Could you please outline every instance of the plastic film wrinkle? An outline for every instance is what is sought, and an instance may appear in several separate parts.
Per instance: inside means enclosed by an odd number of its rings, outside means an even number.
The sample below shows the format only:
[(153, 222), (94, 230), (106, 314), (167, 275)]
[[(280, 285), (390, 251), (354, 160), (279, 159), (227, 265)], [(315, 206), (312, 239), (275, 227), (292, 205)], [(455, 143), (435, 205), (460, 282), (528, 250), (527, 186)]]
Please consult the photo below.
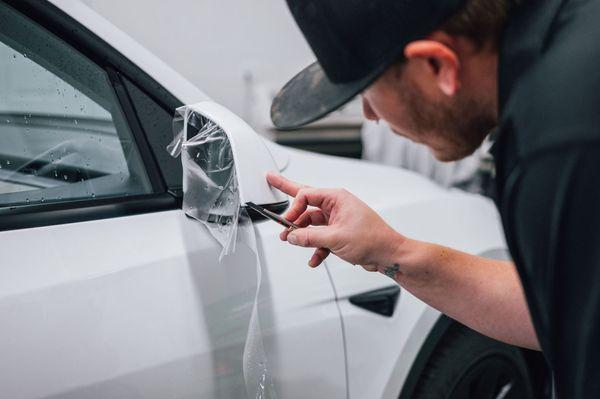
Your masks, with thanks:
[(276, 397), (274, 386), (269, 372), (264, 347), (260, 322), (258, 302), (261, 285), (262, 270), (254, 227), (245, 210), (241, 210), (241, 203), (234, 159), (230, 141), (225, 131), (216, 123), (201, 115), (190, 106), (184, 106), (177, 109), (173, 122), (174, 139), (167, 147), (167, 151), (174, 157), (180, 156), (183, 168), (183, 209), (186, 214), (205, 225), (211, 234), (219, 243), (222, 249), (219, 258), (220, 263), (225, 256), (235, 253), (236, 241), (242, 242), (252, 249), (256, 258), (256, 289), (242, 358), (242, 366), (245, 386), (248, 398), (264, 399)]

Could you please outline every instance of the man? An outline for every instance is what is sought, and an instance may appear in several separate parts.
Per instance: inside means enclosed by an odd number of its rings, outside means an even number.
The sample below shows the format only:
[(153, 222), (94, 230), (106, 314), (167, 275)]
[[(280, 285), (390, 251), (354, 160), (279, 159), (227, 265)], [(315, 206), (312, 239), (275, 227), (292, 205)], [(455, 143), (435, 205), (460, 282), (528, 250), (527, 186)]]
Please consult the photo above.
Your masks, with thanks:
[(462, 158), (473, 152), (496, 125), (500, 129), (493, 150), (497, 165), (497, 202), (515, 265), (482, 259), (439, 246), (410, 239), (392, 229), (363, 203), (347, 191), (307, 188), (273, 174), (267, 177), (272, 185), (297, 198), (285, 217), (307, 228), (281, 234), (291, 244), (316, 248), (309, 266), (317, 267), (330, 252), (367, 270), (384, 273), (424, 301), (483, 334), (515, 345), (542, 349), (553, 371), (558, 398), (600, 398), (600, 187), (595, 177), (600, 161), (600, 44), (600, 1), (594, 0), (449, 0), (443, 1), (413, 0), (288, 0), (289, 8), (319, 60), (288, 83), (274, 101), (271, 118), (278, 127), (293, 128), (321, 117), (362, 91), (365, 117), (386, 120), (394, 130), (429, 147), (438, 160), (449, 161)]

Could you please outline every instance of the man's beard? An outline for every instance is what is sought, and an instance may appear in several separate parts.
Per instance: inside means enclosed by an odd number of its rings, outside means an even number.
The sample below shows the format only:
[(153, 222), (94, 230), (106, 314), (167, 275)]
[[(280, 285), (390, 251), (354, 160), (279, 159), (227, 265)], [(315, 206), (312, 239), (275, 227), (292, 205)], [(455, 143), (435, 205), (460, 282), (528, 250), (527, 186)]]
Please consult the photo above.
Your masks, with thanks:
[(496, 116), (491, 111), (492, 105), (470, 98), (465, 98), (459, 94), (449, 103), (434, 103), (426, 100), (419, 87), (406, 79), (402, 79), (402, 87), (399, 91), (402, 101), (406, 108), (406, 113), (410, 119), (410, 130), (421, 137), (426, 145), (431, 142), (430, 137), (436, 136), (433, 141), (440, 144), (429, 146), (436, 158), (441, 161), (446, 162), (458, 160), (467, 157), (479, 148), (485, 138), (497, 124)]

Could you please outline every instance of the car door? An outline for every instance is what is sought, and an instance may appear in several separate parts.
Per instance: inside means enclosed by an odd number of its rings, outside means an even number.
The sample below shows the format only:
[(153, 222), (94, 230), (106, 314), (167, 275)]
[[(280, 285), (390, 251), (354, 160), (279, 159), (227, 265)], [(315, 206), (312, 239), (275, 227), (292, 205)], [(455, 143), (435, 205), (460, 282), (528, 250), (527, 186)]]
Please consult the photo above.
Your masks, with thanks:
[(240, 359), (245, 341), (256, 282), (251, 250), (242, 245), (221, 264), (217, 261), (220, 249), (204, 227), (182, 214), (176, 197), (168, 193), (166, 183), (143, 136), (143, 126), (128, 111), (125, 84), (117, 71), (94, 61), (7, 4), (0, 2), (0, 251), (0, 354), (0, 396), (10, 398), (56, 397), (64, 398), (99, 397), (241, 397), (245, 391)]

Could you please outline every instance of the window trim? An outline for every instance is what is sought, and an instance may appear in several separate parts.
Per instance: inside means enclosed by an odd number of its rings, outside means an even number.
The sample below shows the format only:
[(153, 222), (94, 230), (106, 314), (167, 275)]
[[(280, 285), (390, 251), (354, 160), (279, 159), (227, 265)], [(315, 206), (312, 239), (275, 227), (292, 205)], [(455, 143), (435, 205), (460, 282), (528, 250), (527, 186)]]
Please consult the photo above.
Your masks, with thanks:
[(94, 199), (75, 200), (57, 203), (11, 206), (0, 208), (0, 232), (47, 226), (82, 222), (87, 221), (98, 220), (156, 212), (166, 211), (181, 208), (181, 201), (169, 193), (150, 194), (125, 197), (110, 197)]
[(181, 193), (168, 190), (161, 171), (123, 82), (121, 76), (125, 76), (144, 91), (149, 97), (168, 112), (182, 105), (173, 95), (119, 52), (51, 3), (34, 0), (0, 0), (57, 36), (63, 41), (76, 49), (106, 72), (131, 132), (152, 186), (154, 193), (132, 196), (120, 196), (78, 200), (67, 200), (55, 203), (8, 206), (0, 206), (0, 231), (12, 230), (103, 219), (177, 209), (181, 209)]

